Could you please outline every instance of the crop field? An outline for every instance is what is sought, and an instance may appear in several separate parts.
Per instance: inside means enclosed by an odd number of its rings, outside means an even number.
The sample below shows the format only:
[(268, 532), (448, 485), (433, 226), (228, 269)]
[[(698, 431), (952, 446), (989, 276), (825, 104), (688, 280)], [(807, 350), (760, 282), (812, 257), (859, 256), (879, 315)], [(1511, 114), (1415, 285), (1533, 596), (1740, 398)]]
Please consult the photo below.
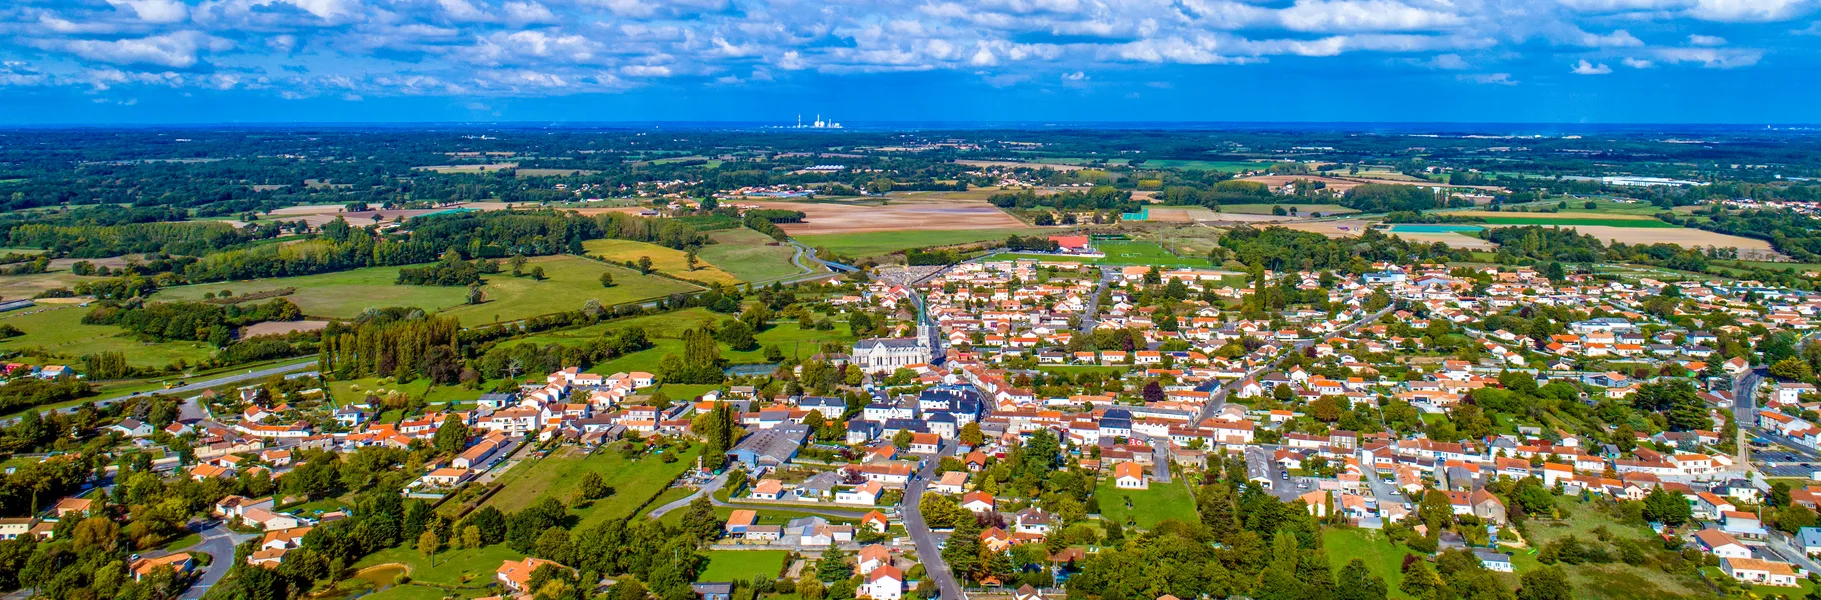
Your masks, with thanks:
[(698, 252), (699, 257), (744, 282), (765, 282), (790, 277), (804, 272), (792, 262), (795, 251), (791, 246), (777, 242), (766, 235), (744, 228), (739, 228), (713, 232), (709, 235), (716, 243), (702, 247)]
[(998, 240), (1014, 235), (1036, 235), (1047, 234), (1050, 230), (1031, 228), (1008, 228), (1004, 229), (915, 230), (902, 230), (812, 235), (793, 235), (794, 239), (808, 246), (828, 249), (842, 256), (865, 257), (878, 256), (915, 248), (943, 246)]
[(194, 363), (209, 357), (214, 351), (207, 342), (142, 342), (116, 326), (82, 324), (81, 319), (93, 309), (66, 303), (66, 305), (43, 305), (0, 314), (0, 323), (15, 326), (26, 333), (0, 342), (0, 350), (14, 352), (30, 348), (38, 348), (68, 357), (62, 360), (30, 358), (33, 363), (60, 362), (73, 362), (82, 355), (110, 351), (124, 352), (129, 364), (144, 367), (162, 367), (179, 360)]
[(624, 240), (598, 239), (585, 242), (584, 247), (587, 254), (615, 264), (621, 264), (627, 261), (636, 261), (643, 256), (651, 258), (654, 269), (675, 277), (708, 283), (736, 283), (739, 279), (698, 256), (698, 264), (695, 270), (688, 269), (687, 252), (649, 243)]
[(73, 289), (81, 281), (97, 281), (106, 278), (76, 276), (64, 270), (42, 273), (0, 276), (0, 299), (13, 300), (31, 298), (44, 291), (57, 288)]
[(1526, 226), (1531, 225), (1554, 226), (1600, 226), (1630, 228), (1655, 228), (1676, 229), (1680, 226), (1654, 219), (1625, 218), (1616, 216), (1599, 216), (1595, 217), (1575, 216), (1510, 216), (1482, 217), (1488, 225)]
[(1168, 168), (1188, 170), (1207, 170), (1237, 173), (1262, 169), (1268, 167), (1270, 163), (1243, 161), (1221, 161), (1178, 159), (1150, 159), (1136, 166), (1140, 168)]
[[(562, 255), (534, 258), (526, 267), (542, 266), (547, 273), (544, 281), (502, 273), (486, 276), (484, 290), (488, 299), (480, 305), (466, 305), (466, 287), (396, 285), (398, 267), (375, 267), (341, 272), (284, 278), (272, 278), (175, 287), (160, 291), (154, 299), (197, 300), (205, 293), (226, 290), (241, 294), (294, 286), (298, 292), (286, 297), (312, 317), (352, 318), (368, 308), (407, 306), (459, 316), (467, 326), (513, 320), (581, 308), (591, 298), (608, 306), (696, 290), (696, 285), (654, 276), (643, 276), (634, 271), (579, 257)], [(616, 286), (603, 289), (598, 279), (602, 272), (613, 272)]]
[(1098, 264), (1113, 265), (1156, 265), (1160, 267), (1214, 267), (1206, 258), (1179, 256), (1166, 250), (1163, 246), (1155, 242), (1137, 241), (1102, 241), (1094, 245), (1107, 255)]
[(888, 196), (884, 205), (871, 205), (838, 203), (771, 201), (750, 201), (765, 208), (793, 210), (805, 213), (804, 222), (779, 224), (791, 236), (888, 231), (929, 230), (1006, 229), (1027, 227), (1023, 222), (985, 201), (981, 192), (924, 193)]
[(1101, 511), (1102, 518), (1125, 525), (1129, 521), (1144, 529), (1151, 529), (1164, 520), (1174, 520), (1191, 524), (1199, 521), (1194, 499), (1184, 481), (1179, 478), (1169, 483), (1161, 483), (1153, 480), (1147, 490), (1117, 489), (1111, 477), (1103, 477), (1095, 491)]

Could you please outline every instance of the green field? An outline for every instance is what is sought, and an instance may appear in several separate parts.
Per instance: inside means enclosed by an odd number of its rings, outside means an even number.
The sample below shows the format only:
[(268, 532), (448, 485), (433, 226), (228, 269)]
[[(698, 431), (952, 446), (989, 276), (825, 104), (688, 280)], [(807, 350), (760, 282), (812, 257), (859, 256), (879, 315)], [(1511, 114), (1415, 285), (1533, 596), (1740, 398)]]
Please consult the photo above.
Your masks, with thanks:
[(745, 282), (765, 282), (797, 275), (804, 272), (791, 261), (796, 252), (791, 246), (777, 242), (766, 235), (744, 228), (714, 231), (709, 235), (716, 243), (702, 247), (698, 252), (700, 258)]
[(1297, 209), (1297, 215), (1305, 216), (1317, 213), (1324, 215), (1356, 213), (1356, 210), (1335, 204), (1303, 204), (1287, 202), (1264, 204), (1224, 204), (1220, 206), (1219, 212), (1224, 213), (1262, 215), (1272, 215), (1274, 207), (1281, 207), (1287, 212), (1293, 207)]
[[(700, 326), (704, 323), (720, 323), (732, 318), (700, 307), (651, 315), (617, 320), (585, 327), (533, 335), (511, 343), (578, 345), (612, 332), (638, 327), (643, 328), (655, 347), (615, 358), (592, 367), (589, 372), (605, 374), (635, 371), (655, 372), (657, 364), (665, 353), (682, 354), (681, 336), (686, 330)], [(856, 340), (847, 327), (839, 326), (827, 331), (804, 329), (794, 322), (773, 322), (769, 328), (755, 334), (760, 347), (749, 351), (734, 351), (724, 344), (720, 345), (721, 356), (731, 364), (756, 364), (764, 362), (764, 347), (775, 344), (787, 356), (808, 357), (819, 352), (819, 346), (824, 340), (846, 344)]]
[(0, 314), (0, 324), (10, 324), (26, 333), (0, 342), (0, 351), (13, 352), (36, 347), (52, 353), (64, 355), (68, 359), (28, 359), (35, 364), (73, 363), (82, 355), (107, 351), (118, 351), (124, 353), (130, 365), (145, 367), (162, 367), (179, 360), (195, 363), (211, 357), (213, 350), (207, 342), (141, 342), (117, 326), (82, 324), (81, 319), (93, 309), (74, 305), (42, 305)]
[(782, 574), (789, 552), (781, 550), (716, 550), (707, 552), (709, 564), (697, 578), (698, 582), (749, 582), (758, 577), (773, 579)]
[(1135, 166), (1140, 169), (1155, 168), (1169, 168), (1189, 170), (1209, 170), (1236, 173), (1263, 169), (1269, 167), (1271, 163), (1264, 163), (1244, 161), (1219, 161), (1176, 159), (1152, 159)]
[(649, 243), (614, 239), (596, 239), (584, 243), (585, 253), (615, 264), (622, 264), (628, 261), (636, 261), (642, 257), (650, 257), (655, 270), (675, 277), (708, 283), (733, 283), (739, 281), (736, 277), (698, 256), (697, 270), (690, 271), (688, 267), (686, 252)]
[[(1651, 566), (1634, 566), (1616, 562), (1611, 564), (1562, 565), (1579, 598), (1643, 599), (1687, 597), (1706, 597), (1709, 591), (1699, 579), (1672, 574)], [(1532, 519), (1528, 526), (1531, 537), (1527, 542), (1537, 548), (1551, 541), (1572, 535), (1581, 540), (1596, 540), (1595, 530), (1603, 526), (1612, 534), (1614, 540), (1642, 540), (1653, 553), (1661, 547), (1655, 535), (1647, 527), (1623, 525), (1596, 508), (1596, 504), (1563, 499), (1558, 504), (1569, 511), (1565, 519), (1557, 520)], [(1513, 565), (1518, 575), (1542, 566), (1532, 554), (1521, 551), (1513, 554)]]
[(1155, 242), (1133, 241), (1103, 241), (1095, 244), (1107, 257), (1096, 262), (1106, 265), (1154, 265), (1165, 268), (1176, 267), (1211, 267), (1215, 266), (1204, 258), (1179, 256), (1170, 252)]
[[(474, 549), (460, 549), (448, 548), (428, 559), (416, 550), (414, 543), (398, 547), (383, 549), (362, 559), (353, 566), (355, 570), (384, 565), (405, 565), (413, 582), (361, 597), (365, 599), (390, 600), (440, 599), (452, 592), (463, 598), (474, 598), (491, 595), (486, 586), (496, 581), (494, 574), (504, 561), (521, 560), (524, 556), (501, 544)], [(340, 589), (350, 590), (364, 583), (361, 579), (350, 577)], [(446, 592), (443, 587), (459, 588)]]
[(1580, 216), (1588, 213), (1556, 213), (1564, 216), (1544, 214), (1517, 216), (1482, 217), (1488, 225), (1511, 225), (1515, 226), (1530, 225), (1557, 226), (1603, 226), (1637, 228), (1678, 228), (1678, 226), (1659, 220), (1651, 219), (1628, 218), (1616, 216)]
[[(532, 259), (528, 266), (543, 266), (547, 279), (543, 281), (501, 273), (485, 277), (487, 301), (479, 305), (465, 305), (467, 290), (462, 287), (396, 285), (398, 267), (375, 267), (332, 273), (284, 278), (272, 278), (175, 287), (160, 291), (153, 299), (196, 300), (206, 293), (228, 290), (241, 294), (294, 286), (298, 291), (287, 297), (308, 315), (350, 319), (370, 307), (409, 306), (460, 317), (466, 326), (513, 320), (581, 308), (589, 299), (598, 299), (604, 307), (699, 289), (691, 284), (655, 276), (640, 276), (638, 272), (575, 256), (559, 255)], [(613, 272), (616, 286), (604, 289), (598, 280), (602, 272)]]
[(697, 448), (683, 454), (674, 462), (665, 462), (656, 454), (628, 460), (609, 447), (590, 455), (575, 447), (564, 446), (543, 459), (526, 460), (515, 466), (497, 481), (504, 489), (490, 497), (484, 506), (492, 506), (506, 513), (516, 512), (545, 497), (554, 498), (569, 504), (584, 475), (589, 472), (599, 473), (616, 494), (575, 511), (580, 517), (579, 529), (597, 522), (626, 517), (666, 488), (672, 480), (694, 465)]
[(1412, 598), (1398, 589), (1404, 576), (1401, 570), (1403, 557), (1413, 552), (1389, 539), (1381, 532), (1366, 529), (1350, 528), (1340, 529), (1324, 528), (1321, 533), (1322, 546), (1327, 550), (1329, 565), (1337, 572), (1355, 558), (1362, 559), (1371, 572), (1386, 581), (1390, 598)]
[(1101, 477), (1094, 496), (1098, 499), (1102, 518), (1123, 524), (1134, 521), (1139, 528), (1148, 529), (1165, 520), (1175, 520), (1187, 523), (1195, 523), (1199, 521), (1194, 499), (1184, 481), (1179, 477), (1166, 484), (1153, 480), (1147, 490), (1129, 490), (1116, 488), (1112, 476)]
[(842, 256), (865, 257), (884, 255), (909, 249), (964, 244), (992, 240), (1000, 240), (1013, 235), (1048, 234), (1051, 230), (1032, 228), (1012, 229), (940, 230), (908, 230), (791, 236), (796, 240), (808, 246), (828, 249)]

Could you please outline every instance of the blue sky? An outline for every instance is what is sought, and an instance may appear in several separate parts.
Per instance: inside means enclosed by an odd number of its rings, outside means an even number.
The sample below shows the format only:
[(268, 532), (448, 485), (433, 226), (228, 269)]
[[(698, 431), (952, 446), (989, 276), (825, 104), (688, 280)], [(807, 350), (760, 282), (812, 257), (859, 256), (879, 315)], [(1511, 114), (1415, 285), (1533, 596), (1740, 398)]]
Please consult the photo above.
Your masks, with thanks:
[(708, 0), (13, 0), (0, 7), (0, 122), (15, 124), (452, 121), (711, 121), (788, 122), (818, 113), (847, 122), (984, 121), (1329, 121), (1821, 123), (1821, 0)]

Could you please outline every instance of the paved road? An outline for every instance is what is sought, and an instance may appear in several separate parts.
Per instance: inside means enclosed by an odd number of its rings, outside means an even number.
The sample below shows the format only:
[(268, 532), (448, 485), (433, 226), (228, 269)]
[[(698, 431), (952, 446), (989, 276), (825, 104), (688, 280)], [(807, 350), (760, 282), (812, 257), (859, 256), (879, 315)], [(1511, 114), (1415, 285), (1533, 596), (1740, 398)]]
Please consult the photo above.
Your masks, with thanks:
[(181, 596), (182, 600), (199, 600), (213, 586), (219, 582), (232, 567), (236, 556), (235, 549), (238, 544), (254, 536), (236, 533), (226, 528), (224, 524), (216, 522), (202, 532), (202, 542), (187, 551), (207, 553), (211, 556), (211, 564), (205, 568), (200, 578)]
[(714, 501), (712, 494), (726, 484), (727, 472), (723, 472), (712, 479), (693, 493), (685, 497), (665, 504), (651, 510), (648, 516), (654, 520), (668, 513), (687, 506), (695, 499), (705, 494), (710, 494), (710, 500)]
[(1160, 436), (1153, 439), (1154, 456), (1153, 461), (1156, 482), (1167, 484), (1171, 482), (1169, 449), (1170, 441), (1167, 436)]
[(936, 536), (928, 527), (921, 514), (920, 501), (935, 473), (936, 468), (942, 457), (952, 456), (956, 449), (954, 442), (944, 442), (940, 455), (926, 461), (917, 475), (907, 486), (902, 505), (904, 509), (902, 516), (907, 531), (915, 543), (920, 561), (925, 567), (927, 576), (936, 581), (941, 599), (962, 600), (966, 598), (962, 588), (941, 556), (941, 545)]
[[(261, 379), (277, 375), (306, 370), (317, 364), (317, 360), (312, 358), (307, 360), (275, 366), (264, 369), (224, 376), (163, 390), (121, 396), (95, 401), (96, 406), (104, 406), (129, 399), (139, 395), (161, 394), (168, 395), (177, 395), (193, 392), (198, 392), (215, 387), (248, 380)], [(80, 405), (56, 409), (56, 412), (68, 414), (80, 409)], [(0, 420), (0, 425), (11, 425), (17, 418)]]
[(1097, 325), (1098, 303), (1100, 296), (1108, 290), (1109, 283), (1116, 275), (1117, 271), (1107, 267), (1102, 267), (1102, 275), (1093, 294), (1090, 299), (1085, 311), (1083, 312), (1079, 330), (1083, 333), (1091, 333)]

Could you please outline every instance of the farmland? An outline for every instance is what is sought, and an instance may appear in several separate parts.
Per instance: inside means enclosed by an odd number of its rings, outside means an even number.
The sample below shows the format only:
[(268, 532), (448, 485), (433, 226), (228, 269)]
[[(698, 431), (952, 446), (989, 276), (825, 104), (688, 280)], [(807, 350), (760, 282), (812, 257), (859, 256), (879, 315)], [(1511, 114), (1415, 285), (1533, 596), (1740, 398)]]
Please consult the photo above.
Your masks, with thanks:
[[(527, 267), (543, 266), (547, 278), (542, 281), (503, 273), (486, 276), (486, 301), (478, 305), (466, 305), (467, 289), (460, 287), (396, 285), (399, 267), (376, 267), (324, 274), (183, 286), (160, 291), (154, 299), (198, 300), (205, 293), (229, 290), (239, 294), (294, 286), (298, 292), (285, 297), (298, 305), (306, 315), (349, 319), (369, 308), (408, 306), (460, 317), (465, 325), (476, 325), (578, 309), (591, 299), (598, 299), (605, 307), (699, 289), (691, 284), (654, 276), (642, 276), (634, 271), (575, 256), (552, 256), (533, 259)], [(616, 286), (604, 289), (598, 280), (601, 272), (613, 272)]]
[(1358, 211), (1336, 204), (1301, 204), (1289, 202), (1266, 204), (1224, 204), (1220, 206), (1219, 213), (1266, 215), (1273, 215), (1273, 209), (1281, 207), (1286, 211), (1295, 208), (1298, 215), (1305, 216), (1319, 214), (1324, 216), (1328, 215), (1356, 213)]
[(670, 276), (706, 283), (732, 283), (739, 281), (736, 277), (710, 263), (702, 262), (700, 255), (695, 269), (691, 271), (686, 252), (650, 243), (615, 239), (598, 239), (585, 242), (584, 248), (588, 255), (600, 258), (607, 262), (619, 264), (647, 257), (651, 259), (653, 268)]
[(810, 235), (793, 235), (794, 239), (808, 246), (827, 249), (843, 256), (865, 257), (878, 256), (915, 248), (964, 244), (1003, 239), (1013, 235), (1027, 235), (1044, 234), (1046, 230), (1030, 228), (1009, 228), (1003, 229), (924, 230), (906, 230)]
[(801, 211), (805, 214), (804, 222), (779, 224), (791, 236), (883, 231), (926, 230), (1002, 229), (1023, 227), (1022, 222), (987, 202), (976, 192), (889, 195), (883, 204), (764, 201), (752, 202), (767, 208)]

